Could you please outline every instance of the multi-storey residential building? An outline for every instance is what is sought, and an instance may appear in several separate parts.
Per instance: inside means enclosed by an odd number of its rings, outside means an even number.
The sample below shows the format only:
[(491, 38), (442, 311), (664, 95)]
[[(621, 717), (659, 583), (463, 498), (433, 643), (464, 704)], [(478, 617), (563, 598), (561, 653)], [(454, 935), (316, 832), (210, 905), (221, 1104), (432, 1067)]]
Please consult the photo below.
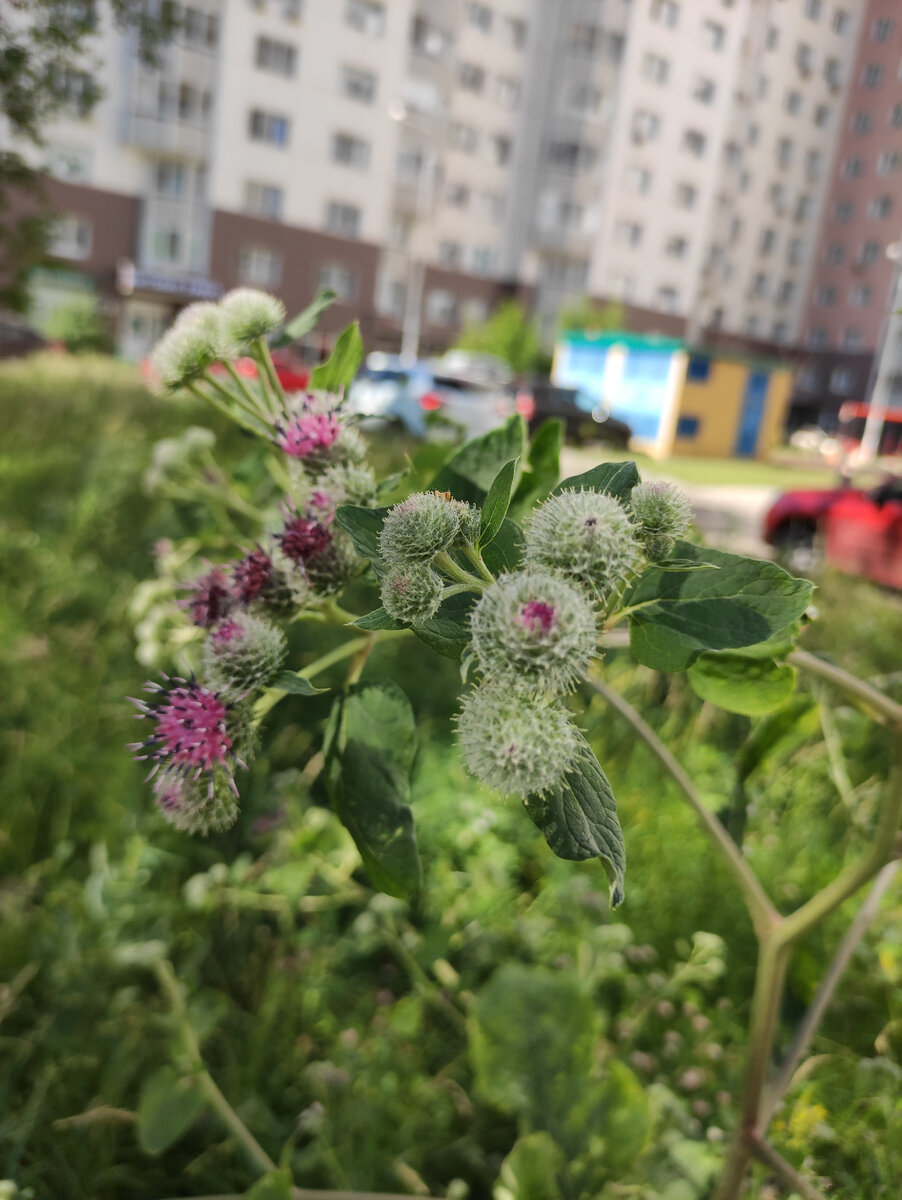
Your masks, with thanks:
[[(866, 399), (874, 373), (874, 355), (883, 343), (887, 315), (896, 288), (895, 265), (886, 255), (887, 246), (902, 238), (902, 10), (895, 0), (869, 0), (862, 8), (862, 28), (836, 154), (815, 249), (801, 337), (806, 353), (797, 375), (795, 415), (796, 422), (832, 424), (844, 399)], [(892, 373), (889, 401), (902, 405), (902, 373)]]
[[(583, 295), (622, 300), (634, 328), (792, 345), (801, 337), (819, 223), (844, 127), (842, 112), (870, 44), (862, 3), (807, 0), (193, 0), (179, 6), (181, 29), (156, 70), (141, 67), (133, 38), (102, 24), (95, 39), (107, 94), (89, 117), (58, 120), (47, 133), (51, 199), (61, 215), (54, 252), (66, 271), (39, 275), (36, 305), (57, 303), (61, 288), (95, 284), (117, 304), (122, 350), (143, 354), (179, 305), (243, 282), (272, 289), (298, 309), (323, 285), (339, 293), (327, 331), (358, 315), (369, 344), (398, 345), (403, 325), (431, 349), (449, 343), (465, 322), (479, 319), (501, 296), (519, 295), (534, 307), (548, 334), (563, 303)], [(898, 47), (876, 42), (886, 60), (880, 88), (898, 77)], [(80, 78), (72, 72), (73, 104), (77, 107)]]

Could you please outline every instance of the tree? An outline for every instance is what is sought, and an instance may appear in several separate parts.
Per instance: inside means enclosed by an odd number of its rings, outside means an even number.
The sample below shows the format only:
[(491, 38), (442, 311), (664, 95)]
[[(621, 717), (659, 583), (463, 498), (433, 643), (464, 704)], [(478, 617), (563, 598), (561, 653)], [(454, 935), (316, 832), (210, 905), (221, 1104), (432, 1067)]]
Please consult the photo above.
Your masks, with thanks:
[(43, 172), (30, 164), (22, 151), (43, 145), (42, 130), (50, 120), (75, 105), (82, 116), (91, 110), (102, 96), (98, 67), (91, 50), (91, 40), (101, 19), (111, 19), (119, 29), (135, 28), (142, 62), (155, 65), (159, 49), (179, 25), (173, 4), (164, 2), (157, 13), (143, 0), (6, 0), (0, 9), (0, 113), (5, 118), (14, 147), (0, 151), (0, 259), (5, 267), (0, 283), (0, 304), (22, 310), (26, 301), (27, 274), (45, 255), (51, 223), (43, 195)]
[(622, 329), (625, 321), (624, 305), (618, 301), (609, 301), (603, 305), (598, 305), (587, 296), (583, 296), (578, 302), (561, 309), (558, 318), (558, 332), (598, 332)]
[(517, 374), (525, 374), (540, 369), (545, 358), (537, 329), (523, 306), (515, 300), (500, 303), (484, 322), (470, 327), (464, 331), (459, 340), (456, 348), (495, 355), (508, 363)]

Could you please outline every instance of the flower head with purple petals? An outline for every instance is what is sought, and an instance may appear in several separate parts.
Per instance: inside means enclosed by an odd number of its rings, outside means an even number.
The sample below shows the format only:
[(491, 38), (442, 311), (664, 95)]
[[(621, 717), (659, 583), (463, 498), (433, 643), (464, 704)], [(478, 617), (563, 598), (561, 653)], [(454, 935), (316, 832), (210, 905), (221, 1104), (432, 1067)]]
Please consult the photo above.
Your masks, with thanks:
[(322, 454), (330, 449), (339, 438), (341, 431), (339, 419), (334, 411), (325, 412), (304, 412), (292, 417), (283, 424), (277, 426), (276, 442), (289, 457), (303, 460)]
[(219, 567), (213, 567), (210, 571), (189, 585), (192, 593), (190, 597), (185, 603), (194, 624), (203, 628), (208, 628), (218, 623), (233, 607), (233, 598), (226, 573)]

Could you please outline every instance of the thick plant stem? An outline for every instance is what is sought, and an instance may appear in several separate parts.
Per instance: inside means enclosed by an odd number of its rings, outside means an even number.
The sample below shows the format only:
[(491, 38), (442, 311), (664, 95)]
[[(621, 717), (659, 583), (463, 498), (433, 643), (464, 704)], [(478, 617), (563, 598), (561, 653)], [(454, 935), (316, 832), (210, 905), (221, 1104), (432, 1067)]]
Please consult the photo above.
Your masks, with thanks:
[(796, 649), (788, 655), (787, 661), (805, 671), (823, 679), (845, 693), (861, 707), (876, 721), (902, 729), (902, 705), (869, 684), (830, 662), (806, 651)]
[(791, 1083), (794, 1074), (808, 1048), (848, 964), (879, 909), (881, 901), (894, 880), (900, 864), (897, 859), (884, 866), (877, 876), (868, 895), (842, 939), (790, 1046), (775, 1078), (766, 1090), (761, 1112), (761, 1127), (766, 1129), (778, 1105)]
[(265, 436), (265, 428), (258, 418), (247, 413), (245, 409), (234, 407), (235, 399), (229, 392), (224, 393), (229, 397), (229, 405), (216, 393), (203, 391), (197, 384), (189, 382), (185, 385), (187, 390), (205, 403), (210, 405), (229, 420), (235, 422), (256, 436)]
[(589, 684), (627, 721), (656, 757), (683, 793), (740, 889), (759, 938), (780, 923), (779, 914), (739, 850), (717, 817), (707, 809), (690, 778), (671, 752), (635, 709), (620, 694), (599, 679), (589, 679)]
[(486, 565), (479, 550), (472, 543), (467, 543), (463, 549), (464, 554), (473, 565), (482, 579), (489, 584), (495, 582), (495, 577)]
[(457, 563), (446, 550), (436, 555), (433, 561), (436, 568), (446, 574), (459, 583), (467, 585), (471, 590), (482, 591), (487, 586), (486, 582), (469, 573)]
[(255, 344), (253, 353), (259, 368), (262, 368), (261, 381), (270, 401), (270, 405), (275, 416), (285, 412), (287, 408), (287, 399), (277, 375), (268, 344), (264, 338), (259, 338)]
[(212, 1108), (244, 1147), (249, 1156), (262, 1172), (276, 1171), (276, 1164), (246, 1127), (220, 1090), (205, 1066), (195, 1033), (189, 1022), (183, 993), (172, 966), (168, 961), (160, 959), (153, 962), (154, 970), (162, 990), (166, 996), (177, 1024), (184, 1048), (193, 1068), (198, 1085), (203, 1092)]
[[(231, 362), (225, 361), (224, 366), (242, 397), (244, 403), (262, 419), (261, 412), (261, 399), (255, 396), (245, 380), (237, 371)], [(266, 400), (266, 393), (261, 384), (262, 400)]]

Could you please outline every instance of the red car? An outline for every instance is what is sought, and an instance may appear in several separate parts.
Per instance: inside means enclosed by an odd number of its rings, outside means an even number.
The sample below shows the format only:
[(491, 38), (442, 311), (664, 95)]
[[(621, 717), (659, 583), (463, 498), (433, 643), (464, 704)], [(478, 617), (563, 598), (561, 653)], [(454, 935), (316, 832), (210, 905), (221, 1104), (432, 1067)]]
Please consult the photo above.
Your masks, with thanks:
[[(793, 491), (780, 496), (765, 515), (763, 536), (794, 569), (806, 570), (815, 560), (818, 535), (825, 535), (826, 557), (842, 569), (861, 574), (878, 582), (902, 587), (902, 479), (890, 477), (876, 488), (866, 491), (848, 485), (834, 489)], [(856, 554), (854, 546), (861, 543), (861, 554)], [(878, 555), (875, 548), (879, 543), (881, 548)], [(885, 561), (881, 564), (877, 560), (881, 555)]]

